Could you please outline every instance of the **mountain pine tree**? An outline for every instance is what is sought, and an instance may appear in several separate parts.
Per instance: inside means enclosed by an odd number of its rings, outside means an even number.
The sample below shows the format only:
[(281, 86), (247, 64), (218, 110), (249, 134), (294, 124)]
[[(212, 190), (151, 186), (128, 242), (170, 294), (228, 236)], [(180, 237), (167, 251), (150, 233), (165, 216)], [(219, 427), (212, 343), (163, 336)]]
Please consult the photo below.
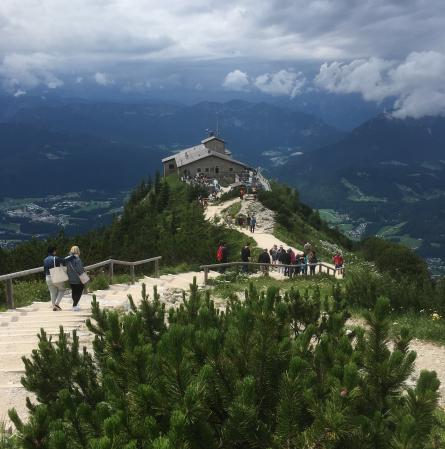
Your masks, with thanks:
[(127, 313), (101, 309), (95, 299), (88, 327), (95, 336), (92, 354), (80, 349), (76, 333), (70, 339), (61, 331), (58, 342), (52, 342), (42, 330), (38, 348), (26, 362), (23, 384), (38, 400), (34, 403), (28, 400), (29, 421), (23, 424), (14, 411), (10, 411), (24, 448), (89, 448), (93, 449), (142, 448), (174, 449), (243, 448), (426, 449), (434, 421), (433, 415), (437, 406), (439, 382), (434, 372), (422, 372), (415, 385), (408, 382), (414, 366), (415, 354), (409, 350), (410, 337), (405, 329), (392, 341), (388, 333), (388, 301), (381, 297), (367, 317), (367, 330), (358, 327), (351, 333), (345, 326), (348, 315), (340, 290), (334, 289), (332, 297), (322, 300), (318, 291), (313, 296), (293, 290), (283, 295), (275, 287), (259, 293), (252, 284), (242, 300), (235, 298), (229, 299), (224, 312), (216, 308), (208, 293), (199, 292), (195, 282), (178, 308), (166, 311), (156, 291), (150, 299), (144, 289), (139, 307), (130, 296), (131, 310)]

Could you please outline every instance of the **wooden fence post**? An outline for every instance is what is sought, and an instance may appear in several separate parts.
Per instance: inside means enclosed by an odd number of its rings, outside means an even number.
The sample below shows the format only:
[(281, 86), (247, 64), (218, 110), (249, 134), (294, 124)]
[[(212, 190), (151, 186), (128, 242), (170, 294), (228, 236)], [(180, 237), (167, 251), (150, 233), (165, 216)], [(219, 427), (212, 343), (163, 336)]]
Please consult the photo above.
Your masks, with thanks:
[(159, 259), (157, 259), (153, 262), (155, 262), (155, 270), (154, 274), (155, 278), (159, 278)]
[(130, 267), (131, 283), (134, 284), (135, 282), (135, 269), (134, 265), (131, 265)]
[(204, 286), (206, 286), (208, 281), (208, 268), (206, 268), (208, 267), (204, 268)]
[(111, 285), (113, 283), (114, 271), (114, 264), (113, 260), (110, 260), (109, 267), (109, 281)]
[(6, 297), (7, 309), (14, 309), (13, 287), (13, 283), (12, 279), (8, 279), (6, 282)]

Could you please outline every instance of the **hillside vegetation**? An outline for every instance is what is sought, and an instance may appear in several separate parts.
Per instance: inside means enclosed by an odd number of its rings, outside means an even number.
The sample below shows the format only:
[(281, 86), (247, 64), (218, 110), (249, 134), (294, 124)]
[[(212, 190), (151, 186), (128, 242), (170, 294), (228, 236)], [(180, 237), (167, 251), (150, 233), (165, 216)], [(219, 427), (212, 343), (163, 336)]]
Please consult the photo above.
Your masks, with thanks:
[(58, 344), (53, 344), (42, 330), (38, 349), (25, 361), (26, 371), (23, 383), (41, 404), (29, 404), (30, 420), (23, 424), (14, 411), (9, 413), (18, 430), (18, 444), (26, 448), (89, 448), (93, 449), (132, 448), (176, 449), (240, 448), (249, 449), (313, 448), (334, 449), (377, 448), (382, 449), (433, 448), (444, 442), (434, 425), (439, 383), (434, 372), (423, 371), (415, 385), (407, 387), (406, 382), (413, 369), (416, 354), (409, 350), (410, 336), (404, 328), (393, 340), (394, 350), (388, 350), (389, 335), (388, 300), (380, 299), (366, 317), (369, 331), (358, 328), (350, 335), (344, 325), (347, 318), (346, 304), (339, 290), (335, 288), (331, 300), (325, 300), (322, 314), (320, 295), (305, 298), (295, 289), (281, 297), (277, 289), (259, 292), (251, 285), (244, 301), (231, 299), (223, 313), (216, 309), (210, 297), (199, 292), (195, 284), (181, 306), (168, 312), (168, 327), (165, 323), (166, 312), (156, 295), (149, 301), (144, 291), (141, 306), (124, 315), (100, 309), (97, 303), (93, 302), (93, 320), (87, 324), (95, 335), (94, 352), (79, 353), (77, 336), (70, 343), (61, 330)]

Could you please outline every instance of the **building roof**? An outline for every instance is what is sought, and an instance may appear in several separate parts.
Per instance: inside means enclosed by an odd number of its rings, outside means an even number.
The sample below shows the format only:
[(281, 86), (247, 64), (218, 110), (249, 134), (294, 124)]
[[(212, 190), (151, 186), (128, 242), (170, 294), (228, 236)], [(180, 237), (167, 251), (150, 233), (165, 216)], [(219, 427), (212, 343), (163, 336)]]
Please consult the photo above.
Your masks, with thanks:
[(217, 140), (223, 143), (225, 143), (225, 142), (222, 138), (212, 135), (214, 136), (210, 136), (200, 142), (203, 144), (204, 144), (208, 142), (213, 140)]
[(208, 157), (213, 156), (233, 163), (248, 168), (247, 165), (239, 161), (233, 160), (230, 156), (208, 149), (204, 144), (200, 144), (183, 150), (169, 157), (162, 159), (163, 164), (164, 163), (174, 159), (178, 168)]

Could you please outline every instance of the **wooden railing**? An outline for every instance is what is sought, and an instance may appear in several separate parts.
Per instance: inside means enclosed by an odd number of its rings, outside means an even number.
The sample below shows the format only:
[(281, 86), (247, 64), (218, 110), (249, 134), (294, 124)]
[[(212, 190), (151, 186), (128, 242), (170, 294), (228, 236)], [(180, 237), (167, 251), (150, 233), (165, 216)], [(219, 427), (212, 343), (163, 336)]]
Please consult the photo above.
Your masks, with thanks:
[[(335, 268), (328, 264), (323, 262), (318, 262), (314, 264), (292, 264), (288, 265), (284, 264), (273, 264), (249, 262), (228, 262), (226, 263), (220, 263), (200, 266), (200, 270), (204, 270), (204, 285), (207, 285), (208, 279), (208, 275), (210, 270), (218, 271), (222, 268), (245, 266), (259, 267), (263, 269), (267, 268), (267, 272), (271, 269), (282, 269), (287, 268), (293, 270), (299, 269), (301, 274), (307, 267), (307, 273), (310, 273), (310, 267), (315, 267), (315, 273), (317, 273), (317, 266), (318, 268), (318, 274), (325, 272), (328, 275), (332, 275), (336, 278), (337, 273), (341, 274), (344, 278), (344, 268)], [(322, 271), (324, 267), (326, 271)]]
[[(111, 283), (113, 282), (114, 270), (114, 266), (117, 265), (130, 266), (131, 283), (135, 283), (135, 267), (141, 265), (154, 262), (154, 276), (159, 278), (159, 261), (163, 258), (160, 256), (132, 262), (113, 259), (112, 258), (84, 267), (85, 271), (87, 271), (108, 266), (109, 277)], [(6, 284), (6, 303), (8, 309), (14, 309), (13, 286), (13, 280), (15, 279), (45, 272), (43, 267), (39, 267), (37, 268), (31, 269), (13, 273), (2, 275), (0, 275), (0, 281), (4, 281)]]

